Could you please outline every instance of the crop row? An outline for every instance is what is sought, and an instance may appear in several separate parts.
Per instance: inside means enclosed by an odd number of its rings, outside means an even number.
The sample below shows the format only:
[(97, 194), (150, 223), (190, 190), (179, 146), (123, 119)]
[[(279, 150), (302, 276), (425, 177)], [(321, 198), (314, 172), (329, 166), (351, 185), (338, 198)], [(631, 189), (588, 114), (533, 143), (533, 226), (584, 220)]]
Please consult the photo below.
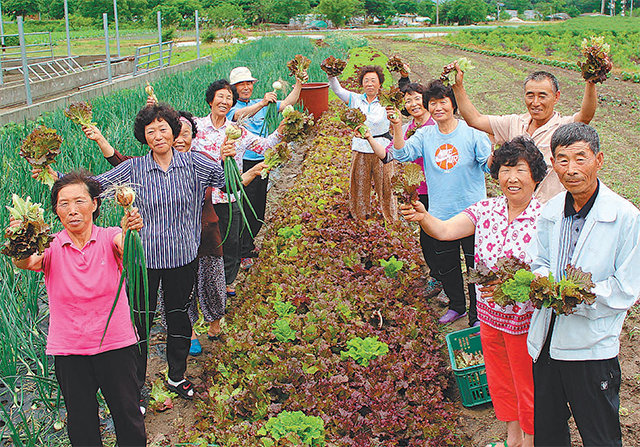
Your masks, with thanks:
[[(448, 384), (446, 365), (440, 351), (442, 344), (435, 322), (436, 317), (425, 301), (426, 284), (414, 228), (399, 223), (386, 225), (380, 213), (365, 222), (349, 218), (347, 199), (351, 133), (334, 120), (336, 109), (334, 104), (318, 123), (317, 135), (310, 145), (296, 182), (274, 211), (257, 262), (238, 291), (238, 301), (228, 318), (229, 330), (224, 348), (214, 351), (206, 366), (208, 380), (196, 424), (184, 434), (186, 443), (214, 442), (219, 445), (286, 446), (314, 445), (367, 447), (379, 445), (422, 446), (460, 445), (453, 405), (443, 397)], [(272, 428), (276, 415), (302, 414), (321, 419), (325, 431), (307, 444), (300, 441), (312, 429), (298, 416), (299, 438), (278, 439)]]
[[(580, 69), (576, 63), (537, 57), (511, 52), (507, 52), (491, 50), (487, 50), (448, 42), (440, 42), (442, 43), (460, 50), (472, 52), (484, 55), (498, 57), (507, 57), (548, 66), (552, 66), (580, 72)], [(630, 81), (636, 83), (640, 83), (640, 73), (632, 73), (623, 71), (619, 73), (619, 78), (624, 81)]]

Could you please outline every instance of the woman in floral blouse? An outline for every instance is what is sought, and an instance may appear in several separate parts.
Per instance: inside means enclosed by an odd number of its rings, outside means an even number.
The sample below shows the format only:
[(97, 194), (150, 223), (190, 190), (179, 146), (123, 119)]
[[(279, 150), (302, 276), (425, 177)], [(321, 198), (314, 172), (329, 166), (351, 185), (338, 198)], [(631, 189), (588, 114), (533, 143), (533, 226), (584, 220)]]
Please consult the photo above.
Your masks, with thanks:
[[(518, 137), (506, 143), (494, 153), (491, 168), (491, 176), (498, 180), (503, 196), (485, 199), (469, 207), (446, 222), (431, 216), (420, 202), (401, 207), (401, 211), (406, 220), (419, 222), (421, 227), (430, 235), (441, 240), (454, 240), (475, 234), (475, 262), (482, 261), (491, 268), (500, 257), (515, 257), (526, 262), (531, 261), (526, 251), (534, 236), (537, 218), (541, 210), (541, 204), (532, 196), (536, 186), (544, 177), (547, 170), (544, 159), (532, 140), (526, 137)], [(503, 307), (496, 304), (491, 298), (494, 286), (479, 287), (477, 309), (489, 388), (497, 418), (507, 423), (507, 440), (505, 445), (533, 447), (533, 390), (532, 361), (527, 351), (526, 340), (533, 308), (529, 301)]]

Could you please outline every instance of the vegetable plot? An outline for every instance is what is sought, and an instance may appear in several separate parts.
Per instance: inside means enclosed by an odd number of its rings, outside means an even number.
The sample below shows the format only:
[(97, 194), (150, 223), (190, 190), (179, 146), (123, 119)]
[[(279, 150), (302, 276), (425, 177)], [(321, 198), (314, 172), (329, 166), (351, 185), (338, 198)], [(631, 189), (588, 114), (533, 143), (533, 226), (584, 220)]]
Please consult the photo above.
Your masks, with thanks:
[[(334, 119), (339, 111), (335, 101), (317, 124), (318, 134), (309, 145), (302, 172), (272, 215), (259, 256), (245, 281), (238, 289), (238, 306), (226, 317), (229, 329), (224, 349), (216, 349), (206, 363), (206, 394), (194, 427), (188, 429), (183, 442), (257, 446), (278, 445), (297, 446), (321, 445), (319, 424), (316, 430), (309, 427), (316, 421), (323, 421), (326, 446), (461, 446), (454, 406), (443, 397), (449, 382), (434, 314), (426, 303), (421, 254), (407, 226), (385, 228), (382, 216), (363, 222), (349, 218), (346, 198), (351, 134)], [(318, 436), (304, 441), (311, 431)]]

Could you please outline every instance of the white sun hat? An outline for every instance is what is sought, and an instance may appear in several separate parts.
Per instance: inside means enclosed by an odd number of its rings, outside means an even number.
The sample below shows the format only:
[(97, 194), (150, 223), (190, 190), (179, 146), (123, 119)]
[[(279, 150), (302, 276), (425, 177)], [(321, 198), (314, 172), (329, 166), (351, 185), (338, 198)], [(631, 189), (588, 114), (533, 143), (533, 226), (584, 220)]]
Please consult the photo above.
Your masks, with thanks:
[(253, 77), (250, 71), (247, 67), (235, 67), (230, 73), (230, 85), (234, 85), (241, 82), (252, 81), (257, 81), (257, 79)]

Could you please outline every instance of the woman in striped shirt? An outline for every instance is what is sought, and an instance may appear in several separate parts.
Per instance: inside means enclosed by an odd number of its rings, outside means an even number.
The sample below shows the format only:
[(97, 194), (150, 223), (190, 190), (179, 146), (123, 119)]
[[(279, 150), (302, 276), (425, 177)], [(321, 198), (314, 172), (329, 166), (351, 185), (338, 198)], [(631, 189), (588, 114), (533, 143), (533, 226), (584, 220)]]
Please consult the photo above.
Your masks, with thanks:
[[(96, 177), (104, 188), (127, 183), (132, 185), (136, 191), (136, 204), (140, 209), (140, 213), (147, 224), (140, 232), (147, 262), (149, 286), (149, 310), (152, 322), (156, 309), (158, 288), (162, 281), (167, 317), (167, 338), (168, 388), (189, 400), (194, 394), (193, 385), (184, 375), (186, 371), (186, 360), (190, 346), (191, 324), (187, 312), (191, 292), (194, 284), (201, 230), (202, 205), (207, 187), (223, 188), (224, 184), (224, 172), (220, 163), (199, 152), (179, 152), (173, 148), (174, 140), (180, 135), (181, 127), (178, 113), (167, 104), (156, 104), (142, 109), (135, 119), (134, 131), (137, 141), (149, 145), (150, 151), (147, 155), (126, 160), (113, 169)], [(137, 374), (138, 388), (142, 389), (146, 376), (147, 340), (149, 329), (145, 324), (144, 309), (134, 309), (136, 327), (140, 338), (140, 355)], [(222, 158), (235, 155), (233, 144), (229, 143), (221, 148)]]

